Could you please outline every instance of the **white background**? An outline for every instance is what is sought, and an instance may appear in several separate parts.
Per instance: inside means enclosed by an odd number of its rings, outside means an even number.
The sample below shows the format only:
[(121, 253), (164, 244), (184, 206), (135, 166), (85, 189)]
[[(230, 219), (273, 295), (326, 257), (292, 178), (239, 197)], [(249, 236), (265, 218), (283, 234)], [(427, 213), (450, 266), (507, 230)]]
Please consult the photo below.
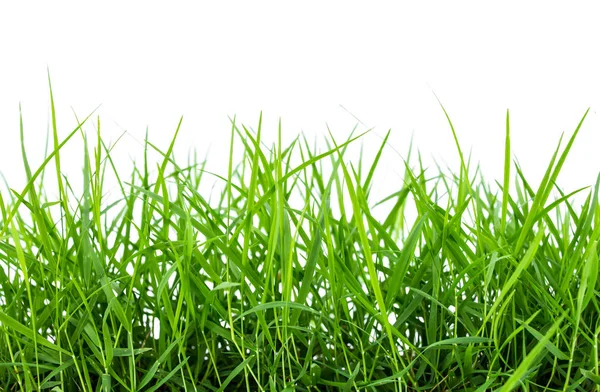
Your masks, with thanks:
[[(395, 150), (405, 157), (411, 134), (429, 166), (434, 170), (432, 157), (458, 171), (457, 154), (449, 127), (434, 92), (448, 110), (466, 155), (470, 149), (488, 181), (501, 180), (506, 109), (510, 109), (514, 152), (534, 188), (539, 182), (562, 131), (570, 135), (588, 107), (592, 107), (558, 183), (566, 190), (593, 184), (600, 169), (597, 153), (600, 129), (596, 109), (600, 104), (600, 13), (594, 2), (502, 1), (405, 2), (259, 1), (237, 2), (104, 2), (1, 3), (0, 8), (0, 171), (15, 190), (25, 183), (19, 148), (19, 102), (22, 106), (27, 148), (34, 166), (42, 162), (43, 144), (49, 124), (49, 95), (47, 73), (49, 68), (57, 107), (59, 134), (64, 137), (77, 125), (75, 114), (81, 119), (97, 109), (105, 141), (115, 141), (124, 130), (127, 134), (114, 149), (124, 173), (128, 173), (132, 160), (140, 158), (146, 128), (151, 141), (166, 149), (181, 115), (184, 119), (177, 149), (183, 163), (191, 147), (203, 154), (211, 146), (209, 161), (215, 171), (226, 173), (225, 158), (230, 130), (229, 116), (237, 115), (237, 121), (255, 129), (262, 109), (266, 144), (274, 142), (280, 116), (287, 140), (304, 131), (311, 139), (316, 134), (323, 148), (328, 124), (338, 141), (344, 140), (358, 122), (358, 130), (375, 129), (363, 139), (366, 150), (374, 151), (389, 128), (392, 134), (383, 169), (390, 172), (385, 185), (397, 189), (403, 164)], [(81, 154), (76, 146), (64, 151), (63, 164), (75, 183), (82, 166)], [(92, 136), (96, 126), (91, 122), (85, 129)]]

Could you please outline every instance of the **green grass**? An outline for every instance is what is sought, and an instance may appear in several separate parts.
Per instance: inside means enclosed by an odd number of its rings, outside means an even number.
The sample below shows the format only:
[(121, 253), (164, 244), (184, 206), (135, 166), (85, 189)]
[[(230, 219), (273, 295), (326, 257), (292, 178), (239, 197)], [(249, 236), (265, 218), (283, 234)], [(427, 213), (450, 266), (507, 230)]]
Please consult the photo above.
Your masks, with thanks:
[[(502, 183), (491, 186), (465, 161), (454, 127), (448, 118), (461, 162), (456, 174), (434, 173), (409, 159), (396, 162), (405, 172), (394, 193), (378, 201), (371, 197), (380, 158), (388, 142), (388, 132), (373, 160), (343, 155), (360, 140), (361, 134), (342, 141), (328, 137), (319, 151), (302, 136), (283, 147), (280, 136), (272, 147), (261, 140), (262, 115), (255, 133), (232, 120), (229, 166), (219, 174), (205, 171), (206, 160), (181, 163), (173, 154), (178, 128), (171, 144), (162, 150), (146, 140), (143, 161), (126, 175), (116, 166), (99, 130), (90, 138), (81, 130), (90, 124), (89, 116), (64, 139), (59, 139), (53, 99), (50, 152), (39, 168), (31, 168), (23, 145), (23, 163), (27, 186), (0, 192), (0, 363), (0, 391), (258, 391), (362, 390), (367, 391), (600, 391), (600, 296), (599, 268), (600, 211), (597, 185), (565, 194), (555, 183), (585, 116), (562, 149), (559, 144), (537, 189), (529, 183), (520, 167), (511, 161), (509, 115), (506, 119), (505, 171)], [(77, 181), (59, 174), (51, 185), (46, 173), (62, 173), (61, 148), (78, 137), (85, 142), (81, 157), (83, 174)], [(202, 183), (216, 179), (220, 195), (215, 199), (200, 190)], [(119, 197), (108, 198), (103, 184), (108, 180), (118, 183)], [(588, 195), (582, 206), (573, 206), (574, 194)], [(373, 217), (383, 208), (385, 220)], [(84, 184), (79, 192), (73, 182)]]

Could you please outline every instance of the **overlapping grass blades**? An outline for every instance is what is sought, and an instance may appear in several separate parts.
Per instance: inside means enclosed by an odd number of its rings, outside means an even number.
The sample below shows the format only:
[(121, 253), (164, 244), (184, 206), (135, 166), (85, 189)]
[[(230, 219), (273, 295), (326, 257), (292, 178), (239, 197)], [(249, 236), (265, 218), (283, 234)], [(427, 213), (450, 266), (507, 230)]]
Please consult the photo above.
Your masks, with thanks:
[[(404, 178), (398, 180), (398, 189), (379, 203), (370, 196), (387, 135), (373, 162), (345, 157), (346, 149), (362, 135), (343, 141), (328, 139), (328, 150), (313, 149), (303, 136), (287, 146), (262, 144), (262, 116), (256, 133), (232, 121), (230, 156), (226, 173), (205, 173), (203, 161), (183, 164), (173, 156), (175, 137), (165, 152), (146, 140), (145, 150), (162, 156), (155, 166), (148, 157), (125, 178), (115, 166), (99, 131), (92, 142), (81, 130), (88, 117), (61, 142), (52, 101), (53, 150), (35, 172), (30, 167), (23, 143), (23, 163), (28, 182), (24, 189), (0, 192), (0, 390), (109, 391), (341, 390), (438, 391), (536, 390), (555, 391), (600, 391), (598, 341), (600, 337), (600, 288), (598, 264), (599, 219), (598, 180), (581, 208), (571, 205), (571, 197), (585, 188), (566, 195), (554, 184), (584, 119), (562, 151), (558, 147), (537, 190), (532, 188), (517, 165), (515, 182), (511, 184), (509, 113), (506, 118), (505, 177), (496, 191), (477, 177), (462, 157), (458, 176), (415, 169), (410, 161), (403, 162)], [(84, 138), (82, 194), (76, 194), (70, 180), (58, 175), (58, 199), (48, 199), (43, 174), (48, 170), (61, 171), (60, 148), (75, 136)], [(110, 175), (119, 182), (119, 200), (104, 200), (103, 182)], [(208, 181), (216, 177), (222, 193), (216, 201), (200, 191), (201, 181)], [(374, 218), (374, 208), (388, 208), (387, 220)], [(407, 222), (406, 206), (416, 206), (416, 219)], [(561, 196), (550, 200), (553, 189)]]

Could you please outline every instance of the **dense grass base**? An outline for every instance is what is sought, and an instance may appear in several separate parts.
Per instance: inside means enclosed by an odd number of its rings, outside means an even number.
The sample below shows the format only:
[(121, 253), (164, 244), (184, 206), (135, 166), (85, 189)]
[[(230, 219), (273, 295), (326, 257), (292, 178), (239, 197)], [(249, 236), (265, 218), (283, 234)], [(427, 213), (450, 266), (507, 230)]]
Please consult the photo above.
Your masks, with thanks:
[[(67, 177), (57, 176), (58, 197), (49, 200), (42, 174), (49, 169), (61, 173), (60, 148), (72, 137), (84, 135), (79, 126), (62, 142), (54, 125), (54, 149), (40, 169), (31, 169), (23, 149), (27, 186), (22, 191), (0, 192), (0, 390), (105, 391), (329, 390), (450, 391), (524, 390), (535, 391), (600, 391), (598, 344), (600, 337), (600, 299), (598, 275), (599, 204), (597, 183), (581, 208), (576, 209), (554, 183), (581, 123), (561, 153), (558, 148), (539, 187), (534, 191), (517, 165), (511, 165), (508, 114), (505, 179), (497, 193), (471, 173), (456, 142), (462, 163), (457, 175), (434, 174), (405, 165), (404, 182), (376, 208), (387, 208), (387, 219), (375, 219), (370, 194), (383, 144), (373, 163), (359, 157), (350, 166), (343, 153), (354, 138), (341, 143), (329, 139), (327, 151), (318, 153), (301, 137), (288, 146), (262, 146), (260, 122), (256, 133), (232, 124), (231, 155), (227, 172), (217, 173), (222, 194), (214, 201), (198, 190), (207, 176), (200, 161), (180, 166), (173, 155), (173, 144), (162, 152), (148, 142), (146, 148), (163, 156), (157, 164), (146, 160), (126, 177), (112, 165), (111, 153), (98, 134), (92, 154), (87, 138), (83, 155), (83, 192), (75, 194)], [(103, 184), (106, 177), (118, 180), (121, 194), (118, 200), (103, 200)], [(243, 150), (243, 158), (234, 161), (233, 147)], [(416, 210), (416, 220), (407, 220), (407, 208)], [(551, 190), (559, 191), (559, 200), (550, 201)], [(511, 185), (510, 171), (515, 166), (517, 176)]]

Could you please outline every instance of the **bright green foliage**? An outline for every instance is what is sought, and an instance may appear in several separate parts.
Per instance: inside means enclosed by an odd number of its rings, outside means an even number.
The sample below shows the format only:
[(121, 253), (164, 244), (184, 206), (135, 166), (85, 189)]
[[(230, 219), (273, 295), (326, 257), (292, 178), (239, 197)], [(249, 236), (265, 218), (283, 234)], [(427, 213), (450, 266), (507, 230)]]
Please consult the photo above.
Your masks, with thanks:
[[(471, 173), (450, 122), (461, 160), (457, 176), (414, 169), (407, 160), (398, 189), (379, 203), (369, 197), (386, 137), (373, 163), (343, 155), (358, 136), (345, 141), (327, 140), (328, 149), (320, 153), (299, 137), (289, 146), (266, 147), (261, 139), (262, 116), (256, 133), (232, 123), (229, 167), (225, 173), (206, 173), (203, 162), (179, 163), (173, 155), (175, 138), (165, 152), (146, 141), (146, 152), (157, 152), (163, 157), (155, 164), (146, 160), (126, 178), (117, 170), (99, 131), (93, 141), (85, 138), (80, 126), (60, 141), (52, 102), (52, 151), (39, 169), (30, 168), (24, 146), (23, 161), (28, 183), (24, 189), (0, 193), (0, 299), (0, 391), (206, 391), (255, 390), (274, 391), (362, 390), (371, 391), (600, 391), (600, 291), (599, 268), (600, 212), (597, 181), (580, 210), (570, 204), (574, 192), (566, 195), (554, 184), (582, 123), (562, 151), (558, 148), (539, 187), (533, 190), (520, 167), (511, 165), (509, 119), (507, 112), (504, 179), (495, 192)], [(72, 137), (84, 137), (82, 193), (77, 195), (68, 179), (58, 175), (58, 199), (47, 199), (44, 172), (61, 169), (60, 150)], [(215, 177), (223, 193), (216, 201), (199, 190), (208, 175)], [(104, 199), (103, 182), (109, 175), (118, 181), (121, 193), (117, 201)], [(374, 219), (374, 208), (388, 208), (386, 220)], [(413, 222), (404, 213), (409, 206), (417, 211)], [(511, 184), (509, 173), (514, 167), (517, 180)], [(550, 200), (553, 189), (561, 198)]]

